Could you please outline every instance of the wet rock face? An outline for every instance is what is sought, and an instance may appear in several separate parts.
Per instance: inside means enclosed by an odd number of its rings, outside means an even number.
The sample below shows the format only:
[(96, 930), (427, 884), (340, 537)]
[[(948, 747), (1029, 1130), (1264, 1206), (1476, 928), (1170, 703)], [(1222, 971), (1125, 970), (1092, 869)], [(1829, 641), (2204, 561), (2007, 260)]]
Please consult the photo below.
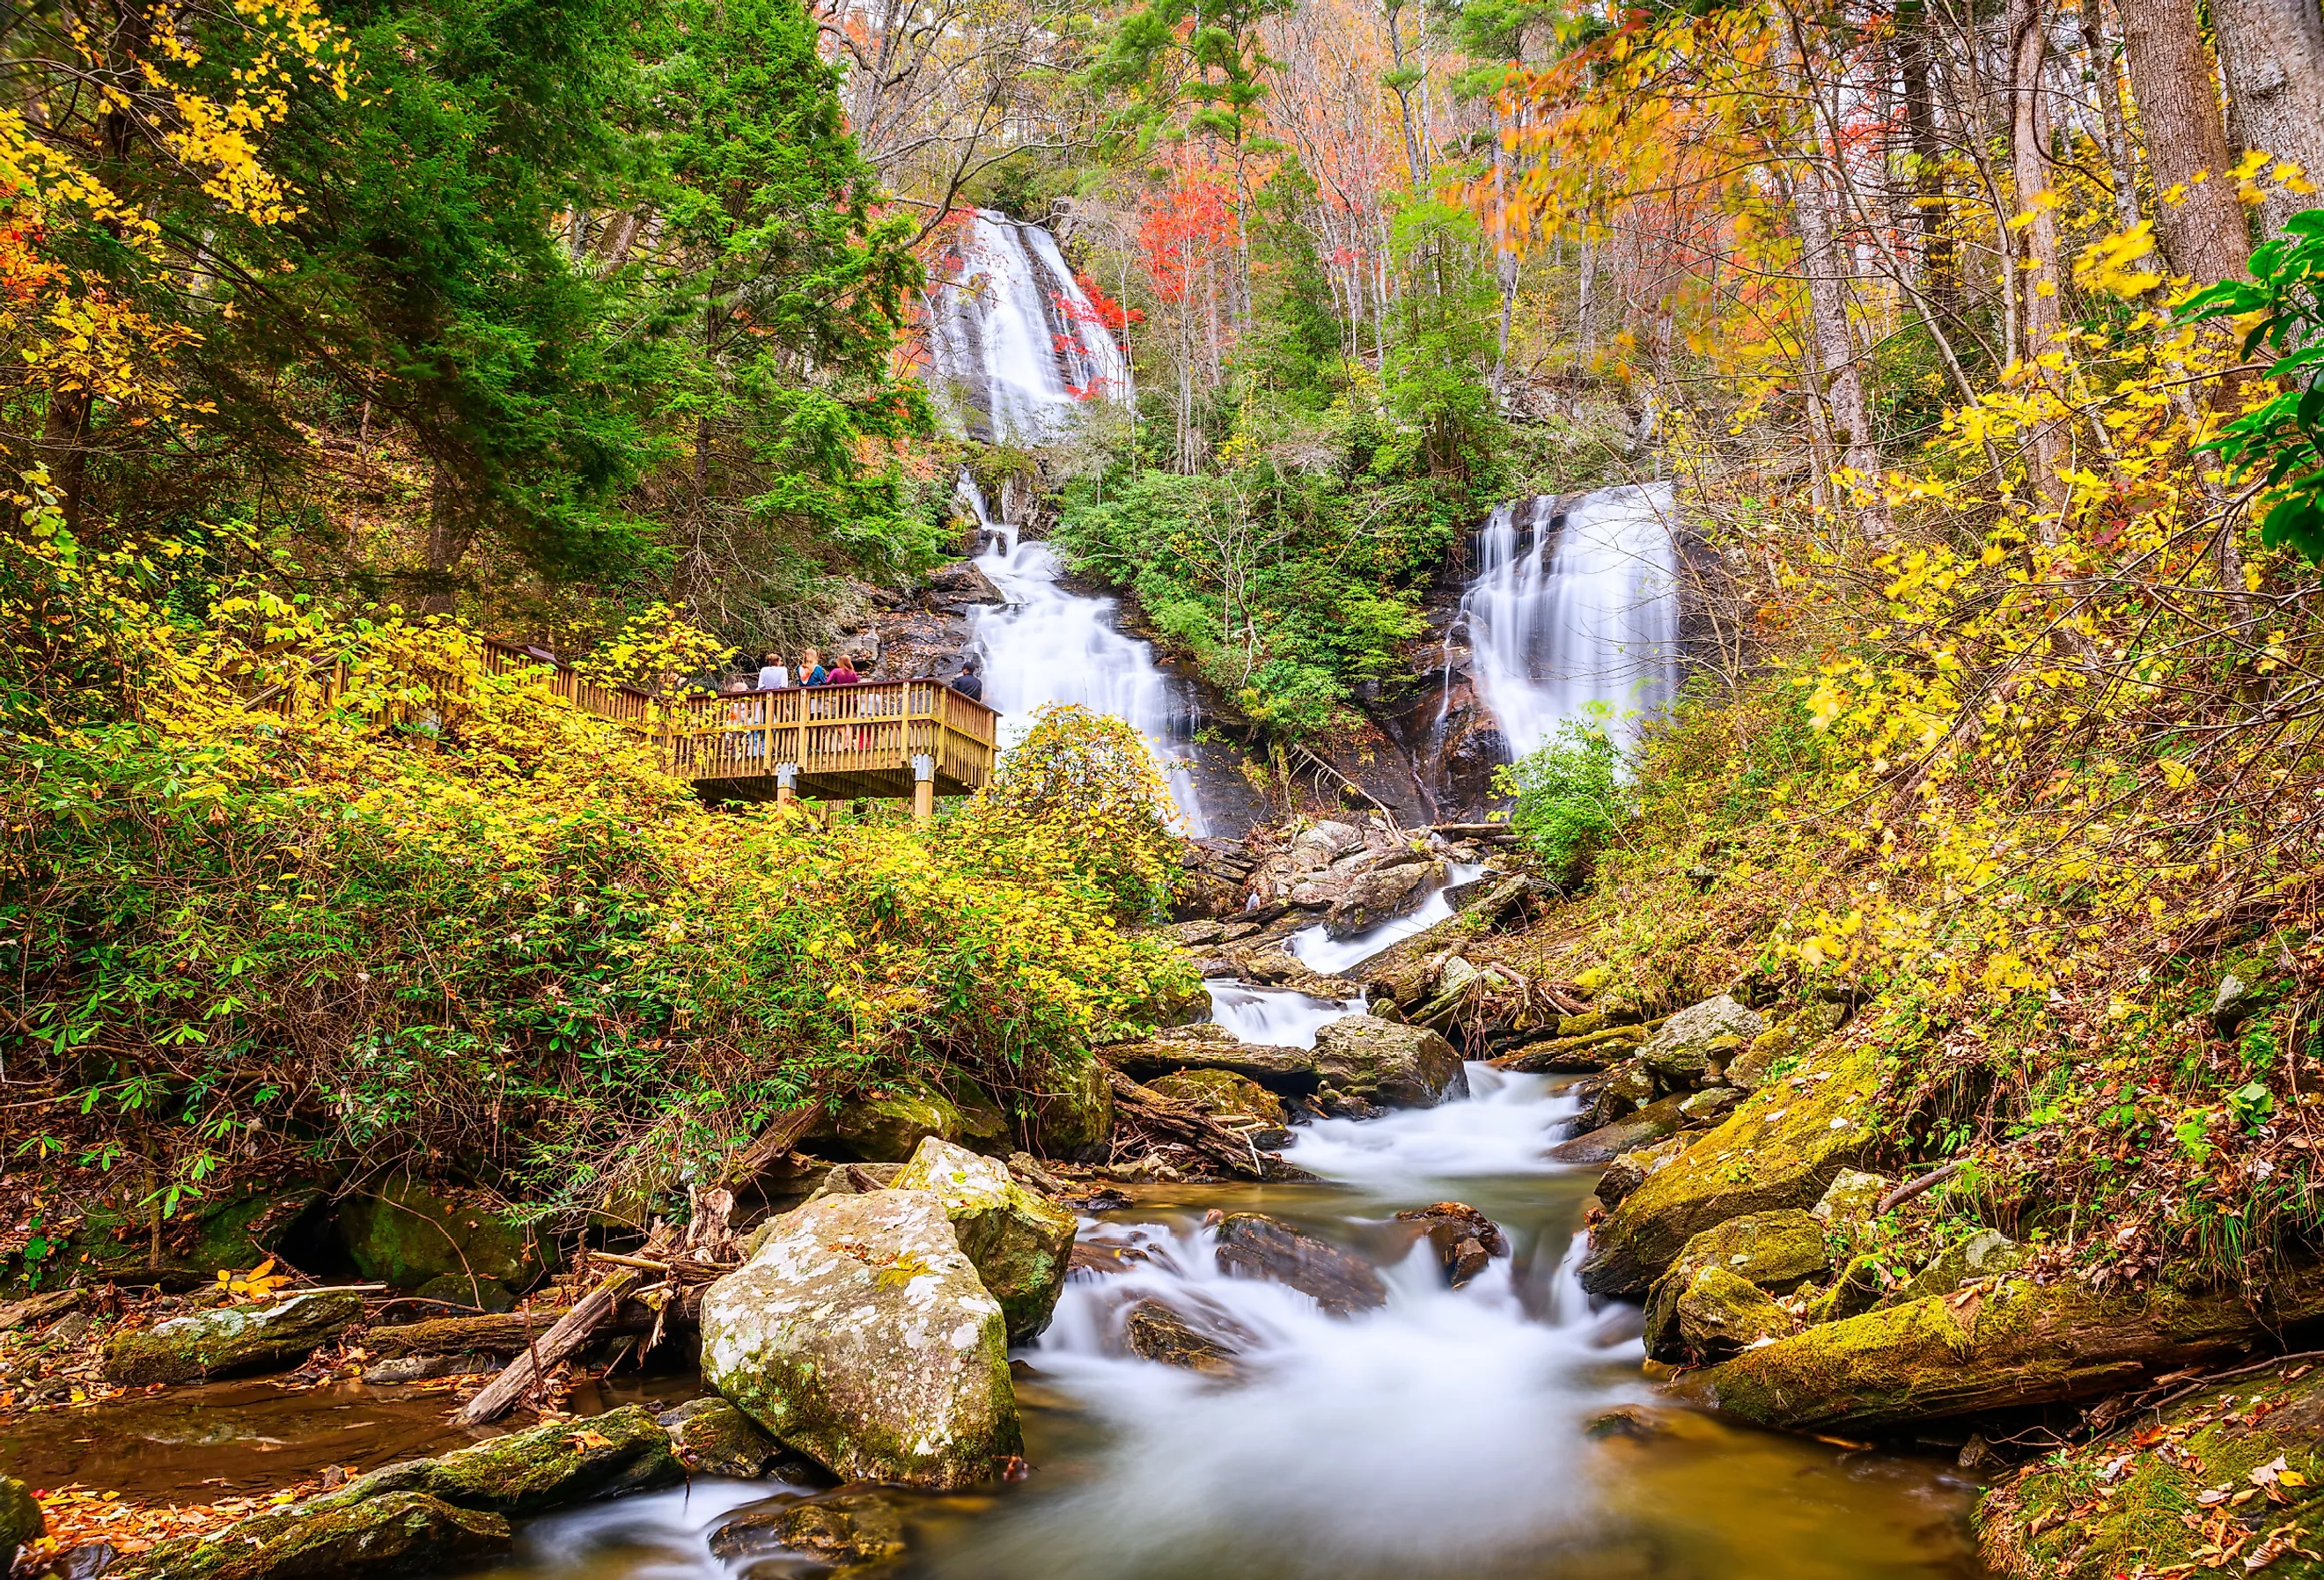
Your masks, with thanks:
[(124, 1386), (174, 1382), (293, 1366), (362, 1316), (362, 1296), (350, 1290), (293, 1295), (277, 1300), (189, 1314), (115, 1337), (106, 1346), (103, 1363), (106, 1379)]
[(366, 1577), (427, 1574), (507, 1551), (512, 1538), (507, 1520), (493, 1513), (460, 1508), (419, 1492), (390, 1494), (301, 1520), (259, 1545), (220, 1550), (215, 1561), (203, 1562), (207, 1555), (186, 1555), (192, 1561), (166, 1568), (135, 1566), (113, 1574), (174, 1580), (300, 1580), (323, 1576)]
[(1451, 1098), (1465, 1098), (1470, 1093), (1462, 1058), (1442, 1036), (1425, 1029), (1393, 1023), (1370, 1015), (1352, 1015), (1326, 1023), (1317, 1030), (1314, 1064), (1318, 1078), (1346, 1096), (1383, 1106), (1429, 1107)]
[(1656, 1144), (1676, 1134), (1685, 1123), (1682, 1098), (1674, 1095), (1551, 1148), (1545, 1155), (1552, 1161), (1581, 1165), (1609, 1163), (1622, 1155)]
[(701, 1306), (702, 1360), (706, 1380), (766, 1430), (842, 1477), (952, 1490), (987, 1480), (1003, 1458), (1021, 1453), (1021, 1436), (1008, 1366), (1006, 1319), (959, 1245), (942, 1199), (933, 1191), (888, 1190), (813, 1201), (782, 1218), (744, 1268), (713, 1283)]
[(1038, 1105), (1036, 1132), (1040, 1150), (1049, 1157), (1070, 1160), (1102, 1161), (1113, 1125), (1113, 1101), (1111, 1086), (1103, 1066), (1094, 1058), (1084, 1058), (1079, 1064), (1059, 1069), (1056, 1088), (1044, 1095)]
[(1666, 1086), (1699, 1084), (1715, 1065), (1721, 1066), (1766, 1030), (1765, 1019), (1725, 993), (1674, 1013), (1640, 1049), (1639, 1057), (1646, 1068)]
[(1256, 1214), (1238, 1213), (1226, 1215), (1217, 1226), (1216, 1256), (1219, 1267), (1237, 1275), (1268, 1279), (1311, 1295), (1326, 1312), (1338, 1317), (1385, 1305), (1386, 1288), (1370, 1264), (1351, 1252), (1305, 1234), (1277, 1220)]
[(414, 1290), (440, 1277), (495, 1281), (516, 1292), (528, 1289), (553, 1267), (553, 1252), (530, 1228), (515, 1224), (505, 1211), (478, 1194), (438, 1190), (404, 1177), (384, 1182), (375, 1191), (349, 1197), (338, 1205), (338, 1223), (348, 1253), (365, 1279)]
[(1395, 1215), (1398, 1221), (1416, 1225), (1429, 1243), (1448, 1285), (1456, 1289), (1465, 1286), (1488, 1267), (1491, 1260), (1510, 1254), (1510, 1244), (1498, 1224), (1476, 1208), (1456, 1202), (1440, 1202), (1423, 1208), (1401, 1210)]
[(758, 1479), (784, 1456), (782, 1448), (731, 1403), (715, 1397), (696, 1400), (655, 1418), (669, 1433), (673, 1448), (690, 1474), (733, 1479)]
[(1674, 1136), (1660, 1142), (1620, 1155), (1607, 1165), (1595, 1193), (1600, 1201), (1608, 1207), (1617, 1206), (1683, 1151), (1686, 1144), (1684, 1137)]
[(1748, 1350), (1764, 1339), (1781, 1339), (1797, 1332), (1800, 1323), (1755, 1284), (1728, 1269), (1713, 1266), (1699, 1270), (1672, 1298), (1669, 1329), (1648, 1352), (1657, 1359), (1713, 1361)]
[(894, 1189), (932, 1191), (942, 1200), (960, 1250), (969, 1258), (986, 1290), (1001, 1303), (1011, 1343), (1028, 1342), (1047, 1326), (1065, 1280), (1077, 1222), (1074, 1215), (1017, 1183), (1004, 1164), (928, 1137), (896, 1177)]
[(642, 1407), (629, 1406), (581, 1421), (555, 1423), (481, 1442), (441, 1456), (393, 1465), (359, 1478), (317, 1503), (340, 1506), (394, 1492), (417, 1492), (458, 1506), (521, 1518), (585, 1501), (623, 1496), (677, 1483), (686, 1475), (669, 1433)]
[(1418, 909), (1444, 874), (1441, 862), (1416, 858), (1395, 864), (1379, 864), (1348, 880), (1330, 905), (1325, 919), (1327, 934), (1337, 940), (1351, 938)]
[[(1710, 1269), (1769, 1294), (1787, 1294), (1830, 1270), (1824, 1222), (1803, 1210), (1781, 1209), (1734, 1218), (1692, 1237), (1650, 1292), (1646, 1317), (1646, 1341), (1649, 1355), (1661, 1360), (1711, 1359), (1712, 1354), (1683, 1337), (1681, 1308), (1689, 1298), (1732, 1304), (1736, 1298), (1724, 1281), (1715, 1282), (1711, 1294), (1695, 1294), (1701, 1275)], [(1792, 1332), (1797, 1324), (1785, 1316), (1776, 1336)], [(1772, 1319), (1763, 1314), (1755, 1318), (1764, 1329)]]
[[(709, 1539), (710, 1552), (731, 1564), (784, 1554), (795, 1561), (763, 1570), (770, 1576), (798, 1574), (798, 1557), (807, 1558), (816, 1573), (835, 1576), (856, 1576), (903, 1556), (907, 1548), (902, 1521), (895, 1507), (875, 1489), (845, 1488), (811, 1496), (785, 1495), (733, 1511)], [(761, 1573), (756, 1565), (738, 1570), (746, 1578)]]
[(1241, 1374), (1235, 1353), (1224, 1342), (1197, 1330), (1178, 1314), (1158, 1300), (1146, 1299), (1132, 1307), (1125, 1317), (1125, 1339), (1131, 1351), (1144, 1359), (1230, 1379)]

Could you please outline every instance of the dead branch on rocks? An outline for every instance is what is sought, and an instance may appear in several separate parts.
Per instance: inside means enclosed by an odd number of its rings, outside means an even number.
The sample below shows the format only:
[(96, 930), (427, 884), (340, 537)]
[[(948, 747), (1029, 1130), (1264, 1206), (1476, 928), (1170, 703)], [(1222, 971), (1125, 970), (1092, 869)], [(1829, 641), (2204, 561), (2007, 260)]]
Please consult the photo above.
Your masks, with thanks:
[(1261, 1180), (1301, 1179), (1310, 1177), (1285, 1163), (1278, 1153), (1259, 1151), (1249, 1137), (1224, 1125), (1191, 1104), (1176, 1101), (1139, 1085), (1117, 1070), (1107, 1070), (1114, 1092), (1118, 1141), (1123, 1132), (1149, 1149), (1165, 1146), (1185, 1149), (1220, 1172)]

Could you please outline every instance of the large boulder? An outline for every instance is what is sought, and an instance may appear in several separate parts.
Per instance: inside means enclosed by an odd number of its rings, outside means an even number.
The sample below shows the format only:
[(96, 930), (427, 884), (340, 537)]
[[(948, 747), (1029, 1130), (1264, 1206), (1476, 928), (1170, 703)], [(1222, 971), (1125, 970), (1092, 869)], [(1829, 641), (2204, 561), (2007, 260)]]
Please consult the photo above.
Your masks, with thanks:
[(1310, 1295), (1328, 1313), (1339, 1317), (1385, 1305), (1387, 1289), (1373, 1267), (1356, 1254), (1305, 1234), (1280, 1221), (1259, 1214), (1237, 1213), (1225, 1215), (1217, 1226), (1215, 1255), (1218, 1266), (1232, 1274), (1272, 1280)]
[(0, 1560), (11, 1558), (18, 1548), (39, 1540), (46, 1532), (44, 1512), (22, 1481), (0, 1474)]
[(277, 1253), (292, 1228), (324, 1199), (324, 1187), (309, 1180), (226, 1190), (204, 1202), (183, 1207), (164, 1227), (157, 1266), (149, 1217), (136, 1209), (92, 1207), (67, 1252), (93, 1280), (121, 1274), (154, 1278), (165, 1287), (182, 1290), (212, 1285), (218, 1270), (248, 1270)]
[(1176, 1100), (1195, 1104), (1216, 1118), (1250, 1121), (1266, 1127), (1279, 1128), (1286, 1123), (1282, 1101), (1262, 1086), (1233, 1072), (1217, 1069), (1184, 1069), (1147, 1083), (1149, 1089)]
[(867, 1162), (904, 1162), (923, 1139), (932, 1136), (957, 1143), (965, 1134), (964, 1118), (959, 1107), (932, 1086), (913, 1077), (890, 1080), (878, 1089), (848, 1100), (808, 1133), (812, 1138), (834, 1144), (842, 1154)]
[(1241, 1076), (1272, 1091), (1294, 1096), (1312, 1092), (1317, 1084), (1316, 1054), (1313, 1049), (1241, 1043), (1224, 1029), (1212, 1022), (1169, 1030), (1146, 1040), (1111, 1045), (1101, 1050), (1103, 1060), (1139, 1082), (1186, 1069), (1221, 1070)]
[(1652, 1287), (1646, 1308), (1645, 1338), (1649, 1356), (1662, 1360), (1678, 1359), (1683, 1347), (1680, 1336), (1680, 1304), (1702, 1271), (1712, 1268), (1770, 1294), (1787, 1294), (1830, 1270), (1824, 1222), (1800, 1209), (1780, 1209), (1733, 1218), (1691, 1238), (1670, 1269)]
[(1723, 993), (1678, 1012), (1663, 1023), (1639, 1049), (1639, 1057), (1646, 1067), (1667, 1087), (1699, 1084), (1716, 1064), (1721, 1066), (1766, 1030), (1766, 1019)]
[(706, 1380), (768, 1431), (844, 1479), (881, 1480), (950, 1490), (985, 1481), (1021, 1448), (1021, 1434), (1009, 1369), (1006, 1319), (958, 1243), (942, 1199), (934, 1191), (887, 1190), (825, 1197), (788, 1214), (744, 1267), (711, 1285), (700, 1309), (702, 1362)]
[(1628, 1196), (1592, 1233), (1591, 1249), (1579, 1272), (1585, 1288), (1600, 1295), (1643, 1296), (1695, 1234), (1739, 1215), (1813, 1205), (1841, 1169), (1854, 1166), (1871, 1150), (1877, 1138), (1864, 1120), (1880, 1076), (1877, 1064), (1868, 1053), (1849, 1051), (1796, 1086), (1788, 1082), (1757, 1093)]
[(275, 1300), (190, 1313), (165, 1320), (152, 1327), (118, 1334), (106, 1346), (103, 1364), (106, 1380), (124, 1386), (175, 1382), (293, 1366), (363, 1315), (362, 1295), (349, 1289), (293, 1294)]
[(1360, 1013), (1327, 1022), (1317, 1030), (1314, 1067), (1320, 1081), (1330, 1085), (1345, 1096), (1384, 1106), (1428, 1107), (1451, 1098), (1464, 1098), (1470, 1094), (1464, 1067), (1458, 1052), (1438, 1033)]
[(434, 1187), (401, 1175), (341, 1200), (337, 1219), (348, 1254), (364, 1278), (410, 1291), (446, 1277), (497, 1282), (518, 1293), (529, 1289), (554, 1268), (554, 1251), (531, 1227), (518, 1224), (507, 1208), (483, 1192)]
[(1384, 860), (1351, 878), (1326, 911), (1325, 927), (1330, 938), (1349, 938), (1418, 909), (1444, 876), (1443, 863), (1432, 859), (1417, 857), (1389, 864)]
[(942, 1201), (960, 1250), (969, 1258), (987, 1292), (1001, 1303), (1011, 1343), (1028, 1342), (1047, 1326), (1064, 1282), (1077, 1224), (1075, 1215), (1016, 1182), (1005, 1164), (927, 1137), (896, 1178), (893, 1189), (933, 1191)]

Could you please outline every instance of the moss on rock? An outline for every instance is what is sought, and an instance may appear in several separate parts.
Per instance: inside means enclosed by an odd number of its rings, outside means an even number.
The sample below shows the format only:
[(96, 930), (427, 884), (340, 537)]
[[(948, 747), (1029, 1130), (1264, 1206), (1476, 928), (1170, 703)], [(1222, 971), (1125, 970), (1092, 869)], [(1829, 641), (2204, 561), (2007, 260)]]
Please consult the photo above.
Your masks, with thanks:
[[(1729, 1303), (1736, 1299), (1726, 1280), (1733, 1279), (1768, 1294), (1786, 1294), (1830, 1270), (1824, 1224), (1802, 1209), (1782, 1209), (1736, 1217), (1692, 1237), (1669, 1269), (1653, 1286), (1646, 1307), (1645, 1337), (1648, 1355), (1659, 1360), (1707, 1359), (1723, 1350), (1705, 1350), (1683, 1338), (1681, 1307), (1687, 1298)], [(1786, 1317), (1779, 1325), (1762, 1316), (1759, 1331), (1780, 1335), (1791, 1333), (1797, 1324)], [(1702, 1273), (1719, 1270), (1727, 1279), (1711, 1282), (1708, 1294), (1697, 1293)]]
[(987, 1291), (1001, 1303), (1011, 1343), (1027, 1342), (1047, 1326), (1064, 1283), (1077, 1223), (1075, 1215), (1015, 1182), (1004, 1164), (928, 1137), (896, 1177), (894, 1189), (932, 1191), (942, 1200), (961, 1252), (969, 1257)]
[(757, 1479), (783, 1455), (781, 1447), (730, 1402), (714, 1396), (696, 1400), (659, 1415), (656, 1422), (669, 1431), (674, 1450), (687, 1469), (694, 1474), (733, 1479)]
[(1725, 1268), (1712, 1265), (1697, 1270), (1683, 1287), (1674, 1287), (1669, 1304), (1670, 1330), (1656, 1358), (1709, 1361), (1737, 1353), (1763, 1340), (1784, 1337), (1797, 1330), (1798, 1321), (1749, 1280)]
[(554, 1252), (531, 1227), (517, 1224), (509, 1209), (480, 1192), (436, 1187), (404, 1176), (345, 1198), (338, 1206), (339, 1231), (350, 1256), (365, 1278), (412, 1290), (445, 1275), (496, 1281), (517, 1292), (530, 1288), (554, 1267)]
[(2264, 1574), (2270, 1580), (2310, 1580), (2324, 1573), (2324, 1562), (2312, 1555), (2324, 1533), (2324, 1369), (2290, 1364), (2229, 1381), (2172, 1404), (2155, 1420), (2141, 1416), (2136, 1435), (2107, 1437), (2047, 1455), (1988, 1492), (1976, 1515), (1984, 1557), (1995, 1573), (2034, 1580), (2108, 1580), (2112, 1575), (2211, 1570)]
[(868, 1162), (901, 1162), (907, 1160), (922, 1140), (929, 1136), (957, 1143), (964, 1134), (961, 1111), (947, 1098), (922, 1081), (907, 1078), (890, 1082), (882, 1091), (848, 1101), (812, 1133), (836, 1141), (844, 1153)]
[(104, 1372), (109, 1381), (126, 1386), (172, 1382), (293, 1366), (363, 1315), (361, 1294), (342, 1290), (293, 1294), (273, 1300), (191, 1313), (115, 1335), (105, 1347)]
[(0, 1474), (0, 1558), (11, 1557), (18, 1547), (38, 1541), (46, 1532), (44, 1513), (23, 1482)]
[(1170, 1097), (1203, 1105), (1216, 1117), (1250, 1119), (1267, 1126), (1280, 1127), (1286, 1123), (1285, 1109), (1278, 1098), (1251, 1080), (1225, 1070), (1181, 1070), (1148, 1083), (1150, 1089)]
[(1816, 1078), (1761, 1090), (1632, 1193), (1595, 1231), (1580, 1276), (1586, 1289), (1601, 1295), (1642, 1296), (1695, 1234), (1740, 1214), (1812, 1206), (1841, 1169), (1860, 1161), (1875, 1140), (1864, 1119), (1878, 1079), (1877, 1064), (1869, 1055), (1851, 1050), (1831, 1059)]
[(459, 1507), (422, 1493), (399, 1492), (356, 1502), (240, 1522), (207, 1539), (166, 1542), (106, 1573), (121, 1580), (330, 1580), (424, 1575), (505, 1552), (512, 1539), (508, 1521), (498, 1514)]
[(1102, 1160), (1111, 1134), (1113, 1121), (1113, 1095), (1107, 1070), (1094, 1057), (1084, 1057), (1076, 1061), (1062, 1061), (1054, 1067), (1050, 1088), (1039, 1101), (1034, 1134), (1038, 1146), (1048, 1157), (1074, 1160)]

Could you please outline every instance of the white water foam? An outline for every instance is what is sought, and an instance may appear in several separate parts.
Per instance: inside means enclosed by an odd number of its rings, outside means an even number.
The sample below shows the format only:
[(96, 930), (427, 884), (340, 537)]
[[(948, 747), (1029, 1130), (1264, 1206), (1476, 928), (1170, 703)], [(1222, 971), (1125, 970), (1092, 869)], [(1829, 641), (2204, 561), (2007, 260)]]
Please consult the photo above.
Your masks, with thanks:
[(1549, 1162), (1545, 1156), (1558, 1126), (1579, 1113), (1579, 1099), (1551, 1091), (1550, 1076), (1502, 1072), (1480, 1062), (1465, 1065), (1470, 1098), (1423, 1109), (1400, 1109), (1373, 1120), (1324, 1119), (1296, 1127), (1286, 1160), (1323, 1178), (1385, 1193), (1409, 1192), (1428, 1181), (1571, 1172), (1571, 1167)]
[(1367, 1002), (1361, 994), (1344, 1000), (1317, 999), (1286, 989), (1257, 986), (1231, 978), (1212, 978), (1204, 982), (1212, 1005), (1212, 1020), (1241, 1042), (1279, 1047), (1313, 1048), (1319, 1027), (1332, 1021), (1363, 1012)]
[(1479, 535), (1480, 567), (1462, 602), (1482, 698), (1493, 714), (1513, 756), (1523, 756), (1551, 740), (1563, 722), (1586, 717), (1593, 705), (1602, 705), (1617, 717), (1656, 711), (1674, 696), (1678, 678), (1678, 568), (1673, 529), (1676, 518), (1672, 485), (1659, 482), (1596, 491), (1575, 501), (1554, 531), (1555, 499), (1545, 495), (1498, 507)]
[(1099, 399), (1129, 400), (1132, 393), (1128, 362), (1046, 228), (1017, 223), (997, 211), (978, 210), (961, 228), (954, 254), (928, 296), (928, 338), (935, 376), (929, 383), (938, 406), (954, 430), (981, 439), (1032, 444), (1061, 436), (1084, 402)]
[(1021, 540), (1015, 527), (992, 522), (975, 481), (964, 470), (955, 488), (988, 536), (988, 547), (975, 563), (1008, 601), (1001, 608), (980, 607), (973, 615), (973, 642), (984, 662), (984, 701), (1002, 714), (1002, 746), (1020, 738), (1037, 708), (1050, 702), (1074, 703), (1128, 722), (1146, 738), (1178, 811), (1182, 833), (1199, 836), (1210, 833), (1181, 740), (1193, 730), (1192, 707), (1176, 685), (1155, 665), (1150, 645), (1124, 635), (1115, 626), (1116, 600), (1076, 596), (1057, 584), (1064, 567), (1047, 543)]

